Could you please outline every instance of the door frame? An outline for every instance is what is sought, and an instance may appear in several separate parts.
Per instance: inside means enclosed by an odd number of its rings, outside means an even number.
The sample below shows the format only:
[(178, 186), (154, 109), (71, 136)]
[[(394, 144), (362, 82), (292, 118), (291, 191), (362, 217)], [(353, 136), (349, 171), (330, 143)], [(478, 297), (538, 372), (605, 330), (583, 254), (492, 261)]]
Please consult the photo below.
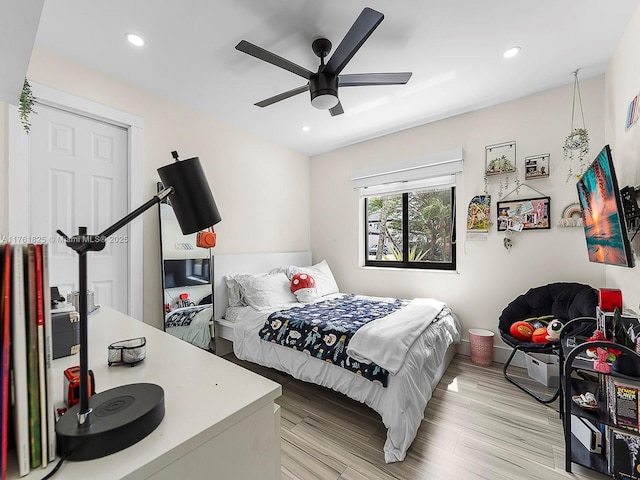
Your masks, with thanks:
[[(38, 103), (115, 125), (127, 129), (128, 139), (128, 212), (143, 204), (143, 189), (139, 188), (143, 183), (143, 161), (144, 157), (143, 142), (143, 121), (141, 117), (34, 82), (30, 82), (33, 94)], [(28, 135), (22, 127), (17, 106), (8, 105), (8, 193), (9, 235), (30, 238), (29, 146)], [(128, 315), (140, 320), (144, 320), (143, 297), (143, 221), (134, 221), (129, 224), (128, 253), (128, 276), (129, 288), (127, 301), (128, 307)]]

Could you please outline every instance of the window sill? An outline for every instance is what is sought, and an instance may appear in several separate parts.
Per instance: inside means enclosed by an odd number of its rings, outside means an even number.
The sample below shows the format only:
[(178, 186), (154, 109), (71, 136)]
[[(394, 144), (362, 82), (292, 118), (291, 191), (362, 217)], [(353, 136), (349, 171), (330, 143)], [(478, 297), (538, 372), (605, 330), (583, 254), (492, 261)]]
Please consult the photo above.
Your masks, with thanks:
[(436, 269), (414, 268), (393, 267), (389, 266), (368, 266), (362, 265), (357, 268), (372, 271), (383, 271), (404, 272), (413, 273), (430, 274), (447, 275), (445, 274), (454, 275), (458, 275), (461, 273), (457, 270), (444, 270)]

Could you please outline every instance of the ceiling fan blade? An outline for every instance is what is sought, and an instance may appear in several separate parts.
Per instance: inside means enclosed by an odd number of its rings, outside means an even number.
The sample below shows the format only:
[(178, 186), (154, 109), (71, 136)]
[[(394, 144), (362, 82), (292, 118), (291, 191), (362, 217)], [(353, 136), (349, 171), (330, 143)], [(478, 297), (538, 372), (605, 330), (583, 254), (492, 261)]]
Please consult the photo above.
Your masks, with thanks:
[(340, 102), (337, 105), (329, 110), (331, 114), (331, 116), (334, 116), (339, 115), (344, 113), (344, 111)]
[(384, 18), (383, 14), (367, 7), (366, 6), (361, 13), (338, 46), (326, 65), (324, 71), (338, 75), (372, 33)]
[(304, 92), (309, 90), (309, 85), (307, 85), (290, 90), (264, 100), (254, 104), (260, 107), (265, 107), (280, 101), (296, 95)]
[(247, 41), (243, 40), (237, 44), (235, 48), (240, 51), (246, 53), (266, 62), (284, 69), (300, 76), (308, 80), (313, 73), (309, 70), (281, 57)]
[(339, 86), (341, 87), (356, 86), (381, 85), (391, 85), (406, 84), (412, 75), (412, 72), (398, 72), (396, 73), (375, 73), (353, 74), (340, 75), (338, 78)]

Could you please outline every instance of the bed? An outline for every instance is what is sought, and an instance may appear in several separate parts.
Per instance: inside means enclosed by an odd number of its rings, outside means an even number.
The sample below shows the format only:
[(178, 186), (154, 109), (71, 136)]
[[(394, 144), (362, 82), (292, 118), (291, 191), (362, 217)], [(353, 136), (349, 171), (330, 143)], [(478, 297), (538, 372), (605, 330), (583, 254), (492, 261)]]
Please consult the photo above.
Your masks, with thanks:
[[(236, 255), (214, 255), (213, 262), (214, 314), (216, 335), (233, 342), (233, 351), (238, 358), (285, 372), (298, 379), (331, 388), (367, 405), (379, 413), (388, 432), (384, 447), (384, 458), (387, 463), (403, 461), (416, 434), (433, 391), (455, 354), (455, 346), (460, 340), (461, 328), (458, 320), (445, 304), (433, 299), (406, 300), (355, 295), (338, 291), (326, 261), (312, 266), (310, 252)], [(375, 302), (383, 308), (375, 319), (367, 318), (349, 341), (349, 354), (345, 363), (356, 364), (356, 369), (341, 368), (333, 360), (341, 361), (333, 348), (330, 352), (335, 358), (325, 359), (317, 358), (316, 351), (304, 344), (305, 334), (278, 334), (281, 323), (302, 323), (286, 319), (296, 317), (304, 308), (313, 314), (315, 308), (328, 308), (332, 305), (341, 305), (350, 301), (359, 308), (369, 311), (369, 302)], [(406, 343), (403, 354), (381, 359), (381, 364), (389, 366), (386, 380), (365, 378), (363, 367), (377, 366), (366, 357), (368, 352), (357, 351), (356, 345), (395, 343), (364, 340), (361, 334), (365, 330), (384, 337), (400, 329), (399, 325), (410, 322), (420, 322), (420, 316), (429, 311), (435, 312), (408, 342), (399, 337), (398, 343)], [(235, 280), (244, 281), (244, 276), (260, 284), (269, 281), (269, 287), (260, 292), (267, 305), (237, 305)], [(316, 299), (301, 303), (292, 293), (283, 291), (295, 274), (306, 272), (317, 278)], [(319, 335), (328, 344), (338, 345), (335, 338), (327, 342), (328, 335)], [(387, 352), (381, 351), (375, 359), (387, 356)]]

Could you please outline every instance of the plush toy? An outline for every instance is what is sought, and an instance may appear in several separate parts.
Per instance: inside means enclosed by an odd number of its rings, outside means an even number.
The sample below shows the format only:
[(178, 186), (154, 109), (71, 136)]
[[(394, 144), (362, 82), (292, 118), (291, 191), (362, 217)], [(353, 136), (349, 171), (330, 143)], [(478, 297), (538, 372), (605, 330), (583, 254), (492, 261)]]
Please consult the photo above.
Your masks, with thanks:
[(562, 322), (558, 319), (554, 319), (548, 324), (547, 329), (547, 334), (546, 338), (548, 342), (554, 342), (559, 340), (561, 330), (562, 330), (563, 326)]
[[(545, 316), (529, 318), (524, 320), (513, 323), (510, 328), (510, 335), (521, 341), (540, 343), (546, 343), (547, 329), (549, 321), (553, 319), (553, 315), (547, 315)], [(544, 329), (545, 331), (544, 337), (542, 337), (542, 330), (538, 329)], [(539, 338), (533, 340), (534, 335)]]
[(512, 324), (510, 328), (510, 332), (511, 336), (521, 341), (530, 341), (533, 334), (534, 330), (533, 326), (529, 323), (525, 321), (519, 321)]
[[(621, 352), (615, 348), (607, 347), (606, 349), (596, 348), (588, 348), (586, 352), (588, 356), (597, 360), (598, 358), (598, 350), (603, 350), (607, 352), (606, 362), (613, 362)], [(605, 334), (600, 330), (595, 330), (591, 337), (587, 338), (587, 342), (596, 341), (605, 341), (609, 342), (614, 343), (613, 340), (607, 340)]]
[(537, 327), (533, 332), (531, 340), (534, 343), (548, 343), (547, 336), (548, 332), (546, 327)]
[(295, 294), (299, 302), (304, 303), (311, 303), (318, 297), (316, 287), (316, 281), (312, 276), (306, 273), (297, 273), (292, 278), (290, 288), (291, 292)]

